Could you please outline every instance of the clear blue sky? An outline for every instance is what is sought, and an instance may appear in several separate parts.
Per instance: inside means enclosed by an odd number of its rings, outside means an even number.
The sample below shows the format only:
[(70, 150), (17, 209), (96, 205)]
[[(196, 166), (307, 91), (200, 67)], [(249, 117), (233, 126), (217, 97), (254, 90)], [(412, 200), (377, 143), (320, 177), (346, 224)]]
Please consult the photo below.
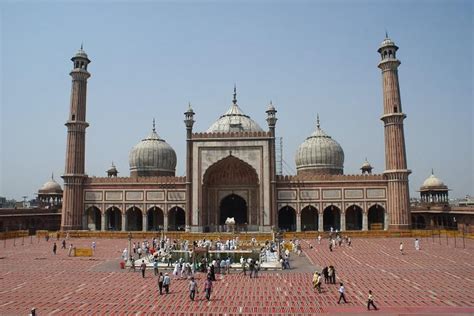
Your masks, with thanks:
[(196, 113), (195, 131), (205, 131), (231, 104), (233, 84), (237, 84), (239, 106), (265, 129), (265, 111), (271, 99), (278, 110), (277, 134), (283, 137), (285, 161), (295, 170), (294, 157), (296, 149), (315, 128), (316, 113), (320, 114), (322, 128), (342, 145), (345, 152), (345, 174), (357, 173), (366, 156), (379, 174), (384, 170), (381, 75), (377, 65), (379, 58), (377, 50), (386, 30), (400, 48), (398, 56), (402, 63), (399, 70), (402, 105), (407, 117), (405, 124), (408, 165), (414, 172), (410, 177), (410, 188), (412, 196), (432, 170), (450, 186), (452, 198), (473, 194), (473, 5), (468, 1), (348, 1), (229, 2), (145, 2), (138, 4), (123, 2), (82, 3), (48, 2), (41, 3), (8, 1), (1, 4), (1, 178), (0, 195), (18, 199), (25, 195), (32, 197), (53, 172), (58, 180), (64, 169), (66, 134), (65, 122), (68, 116), (71, 81), (69, 75), (72, 65), (70, 59), (82, 43), (91, 60), (87, 110), (86, 170), (89, 175), (103, 176), (113, 160), (124, 177), (129, 175), (128, 156), (130, 149), (150, 132), (152, 119), (156, 117), (158, 133), (176, 150), (178, 157), (177, 176), (185, 173), (185, 129), (182, 115), (190, 100)]

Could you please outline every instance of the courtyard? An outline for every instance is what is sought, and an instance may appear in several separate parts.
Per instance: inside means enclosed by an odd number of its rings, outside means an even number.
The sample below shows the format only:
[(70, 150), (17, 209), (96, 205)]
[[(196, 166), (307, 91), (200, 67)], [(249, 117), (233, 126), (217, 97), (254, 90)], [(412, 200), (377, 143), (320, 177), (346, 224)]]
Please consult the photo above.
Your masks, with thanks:
[[(147, 270), (144, 280), (139, 272), (131, 272), (119, 268), (120, 255), (129, 242), (125, 239), (95, 239), (97, 248), (93, 257), (67, 257), (67, 249), (61, 249), (61, 241), (32, 238), (25, 239), (7, 240), (0, 243), (0, 315), (27, 315), (34, 306), (38, 315), (255, 315), (309, 315), (318, 313), (341, 314), (367, 314), (366, 299), (369, 288), (374, 292), (376, 306), (381, 310), (369, 312), (387, 315), (413, 315), (417, 314), (472, 315), (474, 311), (474, 240), (466, 239), (464, 249), (462, 240), (457, 238), (455, 249), (454, 239), (425, 238), (421, 240), (421, 251), (414, 250), (414, 238), (354, 238), (351, 247), (341, 246), (330, 252), (326, 241), (303, 240), (303, 256), (298, 258), (292, 253), (292, 269), (279, 271), (261, 271), (256, 280), (242, 274), (218, 275), (210, 302), (205, 300), (203, 290), (204, 274), (197, 274), (199, 289), (196, 301), (190, 301), (188, 294), (188, 280), (171, 280), (170, 295), (159, 295), (156, 278), (151, 270)], [(326, 265), (335, 265), (337, 282), (344, 282), (348, 304), (337, 304), (339, 285), (323, 284), (323, 293), (319, 294), (312, 287), (312, 272)], [(67, 241), (77, 247), (90, 247), (93, 239), (79, 238)], [(401, 240), (405, 246), (405, 255), (398, 253)], [(58, 255), (53, 255), (52, 248), (55, 241), (58, 246)]]

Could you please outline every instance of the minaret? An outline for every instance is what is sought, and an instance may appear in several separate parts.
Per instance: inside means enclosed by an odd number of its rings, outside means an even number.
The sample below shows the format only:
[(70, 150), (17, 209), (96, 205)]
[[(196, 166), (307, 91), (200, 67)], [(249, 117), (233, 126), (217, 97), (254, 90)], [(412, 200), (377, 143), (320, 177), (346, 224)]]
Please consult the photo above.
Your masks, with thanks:
[[(275, 130), (277, 119), (276, 115), (277, 111), (273, 105), (271, 100), (267, 110), (266, 109), (267, 117), (267, 121), (269, 128), (270, 135), (271, 139), (270, 140), (269, 152), (270, 162), (270, 208), (269, 212), (270, 218), (270, 224), (276, 228), (278, 227), (277, 214), (277, 207), (276, 202), (277, 198), (276, 185), (276, 162), (275, 149), (276, 151), (275, 142), (275, 136), (276, 138)], [(266, 225), (265, 223), (261, 223), (260, 226)]]
[(409, 194), (408, 176), (411, 172), (407, 167), (403, 122), (406, 117), (402, 110), (398, 74), (398, 67), (401, 63), (396, 57), (396, 52), (398, 48), (392, 40), (390, 40), (386, 33), (386, 37), (378, 50), (381, 56), (381, 60), (377, 66), (382, 70), (383, 88), (383, 96), (384, 110), (381, 119), (384, 123), (385, 143), (385, 167), (384, 175), (388, 181), (387, 204), (387, 211), (389, 215), (389, 229), (394, 230), (400, 230), (409, 229), (410, 225)]
[(87, 80), (91, 74), (86, 70), (90, 61), (81, 44), (81, 48), (72, 59), (73, 65), (73, 69), (70, 73), (72, 81), (70, 108), (69, 118), (66, 123), (67, 129), (67, 144), (66, 151), (65, 172), (62, 177), (64, 180), (64, 189), (61, 225), (61, 230), (73, 230), (82, 229), (82, 222), (84, 210), (83, 203), (83, 182), (87, 176), (85, 173), (85, 131), (89, 124), (86, 121), (86, 100)]
[[(192, 139), (192, 130), (194, 123), (194, 112), (191, 106), (190, 102), (187, 110), (184, 114), (185, 118), (184, 122), (186, 127), (186, 226), (188, 231), (191, 230), (193, 214), (192, 206), (192, 180), (193, 172), (192, 168), (193, 164), (193, 155), (192, 146), (193, 148)], [(199, 219), (197, 224), (199, 226)]]

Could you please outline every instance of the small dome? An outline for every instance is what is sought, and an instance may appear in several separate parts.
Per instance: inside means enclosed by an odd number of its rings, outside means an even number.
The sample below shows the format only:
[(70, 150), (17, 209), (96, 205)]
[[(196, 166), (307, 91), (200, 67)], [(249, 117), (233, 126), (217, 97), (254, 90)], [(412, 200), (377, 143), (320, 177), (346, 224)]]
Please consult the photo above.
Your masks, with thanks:
[(366, 158), (363, 164), (360, 169), (364, 170), (373, 169), (373, 168)]
[(207, 133), (228, 132), (240, 132), (255, 131), (259, 132), (263, 131), (261, 127), (247, 115), (243, 113), (237, 104), (236, 94), (236, 90), (234, 86), (234, 96), (233, 103), (227, 112), (225, 113), (215, 122), (208, 128)]
[(83, 58), (88, 59), (88, 55), (86, 53), (83, 49), (83, 45), (81, 43), (81, 46), (77, 53), (75, 54), (74, 58)]
[(295, 160), (298, 174), (300, 173), (319, 174), (343, 174), (344, 154), (343, 150), (339, 143), (326, 134), (320, 127), (318, 115), (316, 131), (303, 142), (299, 147), (297, 151)]
[(64, 192), (63, 191), (59, 183), (57, 183), (54, 179), (53, 175), (52, 175), (50, 180), (43, 184), (43, 185), (39, 190), (38, 192), (41, 194), (60, 193)]
[(432, 173), (423, 183), (421, 190), (438, 189), (447, 189), (447, 186), (438, 178)]
[(164, 140), (160, 138), (153, 127), (151, 134), (136, 145), (131, 151), (129, 155), (129, 161), (131, 176), (175, 176), (175, 171), (177, 158), (174, 149)]

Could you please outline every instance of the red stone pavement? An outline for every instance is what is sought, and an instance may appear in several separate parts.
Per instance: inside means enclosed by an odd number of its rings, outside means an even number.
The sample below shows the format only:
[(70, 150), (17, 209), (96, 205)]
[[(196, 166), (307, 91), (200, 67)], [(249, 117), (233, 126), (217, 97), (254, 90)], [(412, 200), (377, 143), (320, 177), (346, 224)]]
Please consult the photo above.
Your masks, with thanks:
[[(120, 252), (127, 246), (127, 239), (97, 239), (97, 250), (93, 258), (67, 257), (67, 250), (59, 249), (57, 255), (52, 254), (53, 240), (17, 239), (13, 247), (13, 240), (0, 241), (0, 315), (27, 315), (32, 307), (36, 307), (38, 315), (252, 315), (310, 315), (318, 313), (340, 314), (423, 315), (474, 315), (474, 240), (466, 240), (466, 248), (462, 249), (462, 240), (456, 240), (458, 248), (454, 248), (454, 240), (438, 239), (421, 239), (422, 251), (414, 251), (414, 239), (388, 238), (354, 239), (351, 247), (338, 247), (330, 253), (325, 240), (320, 246), (314, 239), (303, 242), (304, 253), (315, 266), (334, 264), (338, 281), (345, 282), (348, 304), (337, 304), (337, 285), (324, 285), (322, 294), (317, 293), (311, 286), (312, 274), (307, 267), (295, 269), (290, 272), (262, 272), (257, 280), (237, 274), (218, 277), (210, 303), (203, 298), (203, 275), (198, 275), (199, 291), (196, 302), (189, 301), (186, 280), (172, 280), (170, 295), (158, 295), (157, 280), (149, 270), (144, 280), (140, 274), (118, 269)], [(380, 310), (367, 312), (365, 304), (369, 288), (374, 292), (376, 304)], [(87, 247), (91, 246), (91, 239), (71, 239), (75, 247)], [(401, 255), (398, 250), (400, 241), (405, 243), (405, 254)], [(313, 249), (308, 248), (311, 242)]]

